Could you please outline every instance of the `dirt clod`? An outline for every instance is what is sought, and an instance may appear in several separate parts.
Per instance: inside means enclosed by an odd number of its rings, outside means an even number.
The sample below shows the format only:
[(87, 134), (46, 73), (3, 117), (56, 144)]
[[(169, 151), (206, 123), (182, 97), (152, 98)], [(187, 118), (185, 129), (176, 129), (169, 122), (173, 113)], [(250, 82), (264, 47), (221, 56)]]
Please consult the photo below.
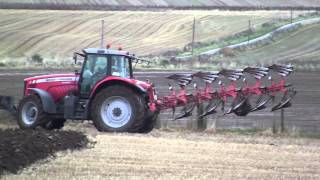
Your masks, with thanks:
[(83, 134), (79, 132), (73, 131), (56, 131), (34, 130), (29, 130), (11, 129), (1, 130), (0, 128), (0, 177), (6, 172), (12, 173), (16, 173), (20, 170), (39, 160), (44, 159), (50, 156), (54, 156), (57, 151), (72, 150), (77, 150), (88, 147), (89, 141), (87, 137)]

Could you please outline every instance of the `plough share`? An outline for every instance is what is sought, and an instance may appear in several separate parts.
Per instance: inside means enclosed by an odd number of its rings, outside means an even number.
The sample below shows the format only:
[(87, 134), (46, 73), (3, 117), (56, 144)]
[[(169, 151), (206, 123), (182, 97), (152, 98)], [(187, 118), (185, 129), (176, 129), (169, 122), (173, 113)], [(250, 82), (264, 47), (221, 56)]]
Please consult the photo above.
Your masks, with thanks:
[[(176, 82), (179, 87), (177, 91), (170, 83), (169, 85), (170, 95), (158, 98), (154, 103), (157, 110), (162, 111), (160, 110), (172, 109), (173, 113), (173, 120), (184, 118), (192, 115), (192, 112), (198, 104), (206, 104), (203, 114), (198, 114), (199, 119), (218, 112), (219, 106), (224, 115), (233, 113), (239, 116), (245, 116), (252, 112), (266, 109), (268, 104), (272, 102), (273, 106), (270, 111), (275, 111), (281, 109), (291, 107), (291, 101), (296, 94), (296, 91), (292, 85), (286, 82), (286, 77), (290, 75), (293, 71), (293, 65), (281, 65), (275, 64), (269, 67), (249, 67), (239, 70), (224, 69), (219, 72), (199, 72), (192, 74), (175, 74), (168, 77), (167, 78)], [(195, 81), (193, 85), (193, 93), (187, 93), (187, 89), (191, 82), (197, 79), (201, 81), (206, 85), (202, 90)], [(182, 107), (181, 115), (175, 116), (176, 107)], [(282, 95), (281, 100), (275, 104), (277, 95)], [(252, 84), (248, 83), (248, 78), (253, 78), (255, 82)]]

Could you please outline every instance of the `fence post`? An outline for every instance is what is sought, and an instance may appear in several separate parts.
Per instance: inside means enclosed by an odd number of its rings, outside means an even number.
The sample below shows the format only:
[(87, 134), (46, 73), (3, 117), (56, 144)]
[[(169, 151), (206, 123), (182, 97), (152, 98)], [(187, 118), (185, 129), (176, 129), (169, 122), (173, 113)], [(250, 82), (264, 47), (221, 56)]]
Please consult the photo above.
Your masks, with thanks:
[(102, 20), (101, 23), (101, 40), (100, 38), (101, 41), (100, 48), (104, 48), (104, 30), (105, 32), (104, 27), (104, 20)]
[(290, 21), (292, 25), (293, 22), (293, 9), (291, 9), (290, 12)]
[(197, 130), (205, 130), (207, 125), (206, 126), (206, 121), (204, 117), (200, 117), (204, 112), (203, 108), (203, 104), (201, 103), (197, 103)]
[(194, 48), (195, 34), (195, 29), (196, 27), (195, 26), (196, 20), (194, 16), (193, 24), (192, 37), (192, 45), (191, 43), (192, 49), (192, 57), (194, 54)]
[(161, 127), (161, 122), (160, 115), (158, 115), (156, 121), (155, 122), (155, 126), (154, 124), (155, 128), (155, 129), (159, 129), (163, 127)]
[(187, 129), (189, 130), (193, 130), (195, 128), (194, 125), (195, 127), (194, 122), (195, 124), (193, 116), (189, 116), (191, 117), (186, 120), (187, 122)]
[(251, 26), (251, 19), (249, 19), (248, 22), (248, 43), (250, 40)]
[[(276, 111), (273, 111), (273, 115), (272, 130), (273, 134), (276, 134), (277, 133), (277, 129), (276, 116)], [(272, 105), (274, 108), (275, 104), (275, 98), (273, 98), (272, 101)]]
[(286, 110), (282, 109), (281, 110), (281, 124), (280, 122), (281, 129), (281, 133), (284, 133), (285, 132), (284, 119), (284, 111)]
[(210, 122), (209, 120), (207, 124), (206, 130), (210, 132), (217, 132), (217, 127), (218, 121), (220, 117), (220, 115), (216, 114), (211, 120), (210, 118)]

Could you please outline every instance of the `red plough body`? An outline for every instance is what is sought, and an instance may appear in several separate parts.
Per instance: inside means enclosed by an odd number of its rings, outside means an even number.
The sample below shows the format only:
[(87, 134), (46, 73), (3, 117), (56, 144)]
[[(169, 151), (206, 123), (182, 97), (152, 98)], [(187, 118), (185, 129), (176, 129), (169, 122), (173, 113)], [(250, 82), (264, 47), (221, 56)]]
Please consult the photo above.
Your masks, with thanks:
[[(204, 117), (211, 114), (216, 113), (217, 107), (221, 106), (224, 114), (234, 113), (240, 116), (244, 116), (254, 111), (265, 109), (270, 100), (275, 100), (276, 94), (283, 93), (282, 101), (270, 109), (273, 111), (284, 108), (290, 107), (291, 105), (290, 101), (295, 96), (296, 92), (293, 88), (288, 88), (292, 86), (286, 83), (285, 77), (289, 75), (293, 71), (293, 67), (290, 65), (273, 65), (267, 68), (254, 68), (250, 67), (242, 70), (227, 70), (225, 69), (219, 72), (200, 72), (193, 74), (178, 75), (176, 74), (167, 78), (178, 82), (180, 87), (178, 91), (176, 90), (170, 85), (171, 94), (167, 96), (161, 97), (155, 101), (156, 109), (159, 111), (167, 109), (173, 109), (174, 114), (176, 107), (183, 107), (182, 113), (183, 114), (173, 118), (178, 119), (192, 115), (192, 111), (197, 104), (207, 103), (204, 113), (199, 116)], [(195, 77), (205, 82), (205, 87), (202, 89), (194, 82), (194, 93), (187, 93), (186, 88), (192, 81)], [(245, 73), (255, 78), (255, 83), (250, 85), (245, 77)], [(263, 86), (263, 79), (268, 76), (268, 82), (270, 82), (270, 86)], [(215, 91), (212, 84), (217, 80), (219, 80), (219, 87)], [(275, 72), (281, 77), (278, 83), (273, 77)], [(258, 96), (258, 100), (254, 104), (249, 101), (254, 96)], [(231, 107), (226, 111), (224, 110), (227, 103), (231, 103)], [(231, 82), (227, 86), (221, 81), (225, 79)], [(240, 81), (243, 83), (240, 87), (238, 85)], [(272, 75), (270, 71), (275, 71)], [(229, 98), (232, 102), (227, 102)]]

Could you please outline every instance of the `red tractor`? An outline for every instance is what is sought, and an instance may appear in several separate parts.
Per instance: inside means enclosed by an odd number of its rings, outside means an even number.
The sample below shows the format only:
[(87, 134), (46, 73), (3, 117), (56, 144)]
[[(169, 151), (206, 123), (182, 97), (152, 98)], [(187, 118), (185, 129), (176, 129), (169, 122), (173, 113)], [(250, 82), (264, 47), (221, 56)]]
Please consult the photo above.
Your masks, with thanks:
[[(81, 120), (92, 120), (95, 126), (99, 131), (116, 132), (148, 132), (152, 130), (158, 115), (163, 110), (172, 109), (174, 121), (192, 115), (192, 111), (201, 104), (207, 104), (203, 114), (198, 114), (198, 119), (217, 113), (217, 109), (221, 106), (222, 113), (225, 115), (233, 113), (239, 116), (245, 116), (252, 112), (265, 109), (271, 100), (273, 105), (271, 111), (287, 108), (291, 106), (291, 101), (296, 93), (294, 87), (286, 83), (286, 79), (293, 71), (293, 65), (281, 65), (275, 64), (268, 67), (249, 67), (239, 70), (223, 69), (219, 72), (199, 72), (191, 74), (174, 74), (166, 78), (176, 82), (179, 86), (178, 90), (169, 85), (170, 95), (157, 98), (155, 89), (151, 83), (133, 79), (132, 62), (144, 61), (125, 51), (120, 50), (100, 49), (91, 48), (83, 50), (83, 53), (75, 53), (74, 59), (77, 64), (77, 57), (82, 56), (84, 61), (81, 73), (44, 75), (25, 79), (24, 96), (17, 108), (13, 104), (12, 97), (0, 96), (0, 108), (9, 110), (18, 116), (18, 124), (23, 129), (32, 129), (40, 126), (49, 130), (62, 128), (66, 119)], [(206, 85), (204, 89), (199, 88), (195, 81), (193, 93), (187, 93), (187, 87), (195, 78), (204, 81)], [(248, 84), (246, 77), (255, 77), (255, 84)], [(181, 115), (174, 116), (177, 107), (182, 107)], [(219, 79), (219, 87), (214, 91), (214, 82)], [(278, 94), (283, 95), (279, 103), (275, 103)], [(221, 80), (227, 80), (229, 85), (225, 85)], [(226, 104), (232, 105), (225, 111)], [(262, 82), (267, 83), (265, 87)]]
[(95, 126), (99, 131), (118, 132), (148, 132), (152, 130), (158, 114), (154, 102), (156, 96), (155, 91), (151, 83), (137, 80), (133, 78), (132, 65), (133, 61), (139, 61), (133, 55), (125, 51), (117, 50), (89, 48), (83, 50), (83, 53), (75, 53), (74, 57), (75, 63), (80, 55), (84, 58), (83, 66), (80, 73), (60, 74), (54, 74), (31, 77), (24, 80), (24, 94), (23, 98), (16, 109), (12, 106), (10, 97), (0, 97), (1, 104), (7, 109), (16, 110), (18, 117), (18, 123), (21, 129), (33, 129), (40, 126), (46, 129), (59, 129), (63, 127), (66, 119), (79, 120), (92, 120)]

